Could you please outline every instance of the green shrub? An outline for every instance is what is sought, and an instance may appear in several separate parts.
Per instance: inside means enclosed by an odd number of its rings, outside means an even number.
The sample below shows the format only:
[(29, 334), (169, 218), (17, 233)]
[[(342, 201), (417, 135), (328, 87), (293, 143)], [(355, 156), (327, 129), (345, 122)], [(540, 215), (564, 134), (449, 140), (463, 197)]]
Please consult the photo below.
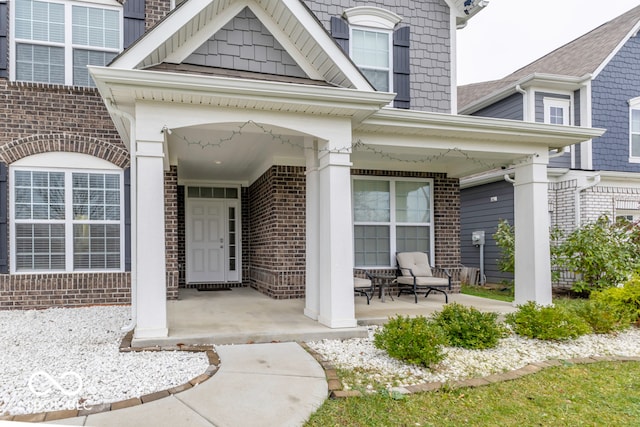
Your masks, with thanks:
[(518, 306), (518, 310), (514, 313), (510, 313), (506, 315), (506, 323), (512, 326), (515, 333), (526, 337), (544, 340), (560, 340), (573, 338), (590, 333), (591, 329), (588, 323), (565, 305), (561, 304), (557, 304), (553, 306), (540, 306), (533, 302), (529, 302), (525, 304)]
[(392, 357), (409, 363), (428, 367), (442, 361), (444, 357), (442, 348), (446, 341), (442, 330), (431, 321), (422, 316), (414, 318), (398, 316), (389, 320), (374, 336), (374, 345), (378, 348), (386, 351)]
[(470, 349), (484, 349), (496, 347), (500, 338), (504, 336), (505, 330), (497, 321), (498, 313), (484, 313), (472, 307), (466, 307), (455, 302), (451, 304), (445, 305), (442, 311), (435, 313), (433, 320), (443, 331), (450, 346), (459, 347)]
[(593, 333), (600, 334), (604, 334), (627, 328), (630, 322), (629, 317), (625, 314), (621, 313), (616, 310), (607, 301), (592, 299), (578, 299), (574, 300), (570, 300), (569, 308), (575, 312), (579, 316), (584, 319), (591, 328)]
[(624, 221), (611, 222), (605, 214), (594, 222), (586, 224), (570, 233), (560, 245), (559, 256), (557, 260), (560, 267), (564, 267), (576, 274), (577, 278), (573, 285), (573, 290), (577, 292), (587, 292), (614, 287), (626, 281), (639, 266), (640, 256), (640, 247), (638, 237), (639, 229)]
[(615, 287), (592, 293), (590, 298), (595, 301), (601, 302), (608, 305), (622, 321), (630, 323), (640, 321), (640, 274), (635, 273), (632, 278), (625, 282), (622, 287)]

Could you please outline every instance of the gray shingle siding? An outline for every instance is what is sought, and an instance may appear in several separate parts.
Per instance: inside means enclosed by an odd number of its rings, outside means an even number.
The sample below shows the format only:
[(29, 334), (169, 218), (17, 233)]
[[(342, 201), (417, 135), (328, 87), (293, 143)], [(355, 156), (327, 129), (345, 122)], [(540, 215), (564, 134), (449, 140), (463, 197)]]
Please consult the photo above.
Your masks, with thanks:
[[(497, 230), (497, 226), (500, 219), (504, 219), (514, 225), (514, 190), (512, 184), (502, 180), (497, 182), (461, 190), (461, 262), (464, 266), (480, 268), (479, 249), (471, 243), (471, 236), (473, 231), (485, 230), (484, 263), (485, 275), (489, 283), (499, 283), (505, 280), (513, 280), (513, 274), (500, 272), (496, 262), (501, 256), (500, 248), (496, 245), (493, 235)], [(491, 202), (491, 197), (497, 197), (496, 202)]]
[(192, 54), (183, 61), (186, 64), (190, 64), (234, 69), (239, 70), (298, 77), (307, 77), (306, 73), (302, 70), (280, 44), (249, 9), (245, 8)]
[(491, 105), (473, 113), (474, 116), (489, 117), (517, 120), (523, 121), (523, 99), (522, 94), (516, 93)]
[(608, 129), (602, 137), (593, 140), (593, 168), (597, 170), (632, 172), (640, 172), (640, 164), (629, 163), (629, 106), (628, 101), (640, 95), (640, 37), (636, 35), (628, 40), (592, 83), (592, 127)]
[(424, 0), (420, 1), (400, 0), (396, 1), (384, 0), (372, 0), (365, 3), (351, 0), (303, 0), (318, 18), (325, 28), (330, 32), (330, 23), (331, 17), (342, 16), (345, 9), (363, 5), (376, 6), (394, 12), (403, 18), (400, 26), (411, 26), (410, 70), (410, 90), (411, 108), (416, 110), (440, 112), (451, 112), (451, 54), (449, 9), (444, 0)]

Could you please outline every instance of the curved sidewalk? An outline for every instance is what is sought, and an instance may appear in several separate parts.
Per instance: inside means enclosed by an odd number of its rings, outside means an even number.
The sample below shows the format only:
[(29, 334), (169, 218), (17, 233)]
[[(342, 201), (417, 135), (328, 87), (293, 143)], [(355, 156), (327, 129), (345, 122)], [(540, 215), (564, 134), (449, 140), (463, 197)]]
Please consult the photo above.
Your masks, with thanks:
[(328, 396), (328, 386), (323, 369), (314, 358), (295, 342), (284, 343), (252, 344), (217, 346), (216, 351), (221, 359), (220, 370), (208, 380), (184, 392), (138, 406), (69, 419), (65, 419), (50, 424), (98, 426), (186, 426), (228, 427), (247, 426), (301, 426)]

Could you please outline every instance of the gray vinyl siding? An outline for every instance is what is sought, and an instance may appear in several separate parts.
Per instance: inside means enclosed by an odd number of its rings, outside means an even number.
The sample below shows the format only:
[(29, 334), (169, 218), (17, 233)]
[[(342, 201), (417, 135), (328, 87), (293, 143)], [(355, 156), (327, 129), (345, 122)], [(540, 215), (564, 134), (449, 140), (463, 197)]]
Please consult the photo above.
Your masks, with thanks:
[(403, 18), (399, 26), (409, 26), (411, 30), (410, 69), (410, 97), (411, 109), (417, 110), (450, 113), (451, 109), (451, 66), (453, 59), (451, 53), (450, 26), (450, 11), (444, 0), (423, 0), (419, 1), (403, 0), (394, 1), (384, 0), (373, 0), (366, 2), (351, 0), (302, 0), (317, 17), (327, 31), (331, 30), (330, 22), (332, 17), (339, 17), (343, 15), (344, 10), (357, 6), (375, 6), (394, 12)]
[(640, 172), (640, 164), (629, 162), (629, 106), (628, 101), (640, 95), (640, 67), (637, 62), (640, 55), (640, 37), (637, 35), (630, 38), (605, 67), (592, 83), (592, 126), (596, 128), (603, 128), (608, 129), (603, 136), (593, 140), (593, 169), (600, 170), (630, 172)]
[(217, 67), (230, 69), (297, 77), (307, 77), (306, 73), (302, 70), (280, 44), (253, 13), (250, 9), (246, 8), (182, 62), (188, 64)]
[(521, 121), (524, 119), (523, 104), (523, 97), (521, 93), (516, 93), (491, 105), (473, 113), (474, 116), (488, 117), (508, 119)]
[[(471, 243), (471, 236), (473, 231), (485, 230), (484, 265), (485, 275), (489, 283), (499, 283), (505, 280), (513, 280), (513, 274), (500, 272), (496, 262), (501, 256), (500, 248), (496, 245), (493, 235), (497, 230), (497, 225), (501, 219), (508, 220), (510, 224), (514, 225), (514, 189), (511, 183), (502, 180), (497, 182), (461, 190), (461, 263), (467, 267), (480, 268), (480, 250)], [(498, 198), (495, 202), (490, 201), (492, 197)]]

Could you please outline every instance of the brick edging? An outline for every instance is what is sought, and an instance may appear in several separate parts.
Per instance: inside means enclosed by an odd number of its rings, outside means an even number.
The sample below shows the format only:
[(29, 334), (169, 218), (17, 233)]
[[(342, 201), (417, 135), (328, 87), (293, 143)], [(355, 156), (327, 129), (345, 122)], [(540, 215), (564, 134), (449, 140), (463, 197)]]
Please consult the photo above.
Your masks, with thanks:
[[(484, 386), (500, 382), (518, 379), (528, 375), (536, 373), (546, 368), (568, 364), (586, 364), (602, 362), (640, 362), (640, 357), (607, 356), (609, 357), (592, 357), (565, 359), (551, 359), (546, 361), (529, 364), (521, 368), (503, 373), (480, 377), (448, 382), (432, 382), (402, 387), (393, 387), (393, 391), (403, 394), (436, 391), (445, 387), (449, 389)], [(329, 397), (333, 399), (353, 397), (360, 397), (364, 394), (357, 390), (344, 390), (334, 365), (328, 361), (324, 357), (304, 343), (299, 344), (324, 368), (329, 390)]]
[(0, 416), (0, 421), (40, 422), (47, 421), (51, 421), (88, 415), (131, 407), (147, 403), (185, 391), (209, 379), (218, 371), (220, 364), (220, 360), (212, 345), (193, 346), (178, 344), (174, 346), (159, 347), (161, 346), (135, 348), (131, 347), (131, 342), (133, 335), (133, 330), (125, 335), (119, 347), (120, 352), (163, 351), (172, 351), (205, 352), (208, 359), (209, 365), (204, 373), (194, 378), (183, 384), (164, 390), (159, 391), (142, 396), (114, 402), (95, 405), (87, 409), (77, 410), (62, 410), (30, 414), (10, 415)]

